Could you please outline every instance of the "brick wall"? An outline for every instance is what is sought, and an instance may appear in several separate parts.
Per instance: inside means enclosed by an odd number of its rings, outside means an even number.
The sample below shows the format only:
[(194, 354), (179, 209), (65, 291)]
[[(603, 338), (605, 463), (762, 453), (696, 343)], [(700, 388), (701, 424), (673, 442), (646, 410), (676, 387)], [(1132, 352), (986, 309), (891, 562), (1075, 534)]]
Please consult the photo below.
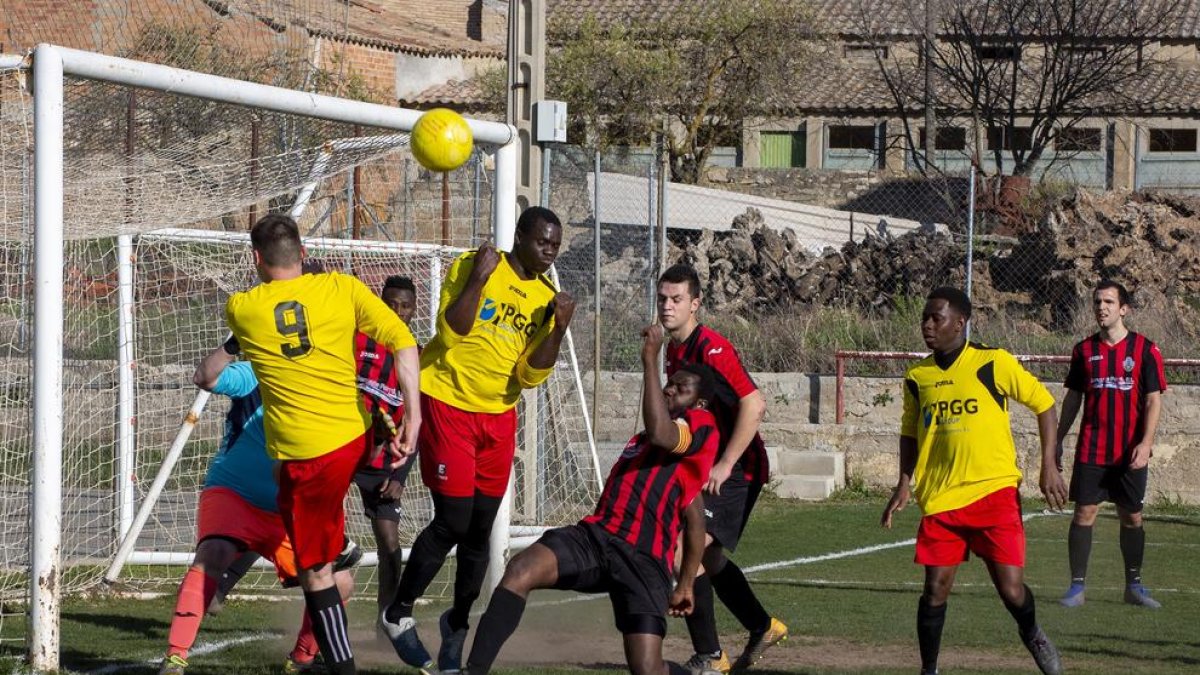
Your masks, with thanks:
[(321, 67), (333, 73), (341, 72), (350, 73), (362, 78), (363, 82), (372, 94), (372, 99), (382, 103), (394, 103), (396, 98), (395, 92), (396, 72), (396, 52), (390, 50), (364, 45), (324, 40), (321, 50)]

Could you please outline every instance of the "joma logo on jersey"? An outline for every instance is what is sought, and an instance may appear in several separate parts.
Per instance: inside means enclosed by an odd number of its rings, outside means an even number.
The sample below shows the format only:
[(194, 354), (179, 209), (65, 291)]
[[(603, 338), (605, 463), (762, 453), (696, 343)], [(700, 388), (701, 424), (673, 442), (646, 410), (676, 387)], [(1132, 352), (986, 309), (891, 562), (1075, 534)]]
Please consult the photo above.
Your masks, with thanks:
[(502, 303), (490, 298), (484, 298), (479, 314), (479, 320), (498, 326), (524, 333), (527, 338), (532, 338), (537, 329), (536, 324), (527, 316), (519, 312), (517, 307), (508, 303)]
[(965, 414), (974, 414), (978, 412), (978, 399), (971, 398), (964, 400), (957, 399), (938, 401), (923, 406), (923, 418), (926, 427), (930, 427), (935, 420), (939, 424), (951, 424), (957, 422), (959, 417)]

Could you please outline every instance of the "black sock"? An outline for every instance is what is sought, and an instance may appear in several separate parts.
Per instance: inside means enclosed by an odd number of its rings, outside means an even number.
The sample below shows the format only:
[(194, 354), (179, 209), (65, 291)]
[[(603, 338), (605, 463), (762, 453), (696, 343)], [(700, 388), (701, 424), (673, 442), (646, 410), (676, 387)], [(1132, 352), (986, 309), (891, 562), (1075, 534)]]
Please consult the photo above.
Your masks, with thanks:
[(448, 622), (452, 630), (468, 629), (470, 612), (474, 602), (479, 597), (490, 559), (490, 533), (502, 498), (475, 494), (470, 521), (465, 535), (458, 545), (453, 604), (448, 616)]
[(395, 600), (385, 609), (385, 615), (388, 622), (395, 623), (404, 618), (408, 618), (412, 616), (415, 602), (410, 602)]
[(450, 550), (465, 539), (471, 520), (474, 501), (473, 497), (446, 497), (435, 494), (431, 497), (434, 503), (434, 519), (421, 531), (413, 545), (410, 557), (402, 572), (395, 597), (385, 612), (386, 619), (392, 623), (412, 615), (412, 605), (422, 595), (441, 569)]
[(694, 608), (692, 613), (686, 617), (686, 622), (695, 652), (701, 654), (715, 654), (721, 650), (715, 620), (715, 602), (713, 592), (713, 585), (707, 573), (696, 578), (694, 585)]
[(711, 575), (711, 584), (717, 596), (747, 630), (756, 634), (765, 633), (770, 627), (771, 617), (762, 606), (740, 568), (732, 560), (727, 560), (726, 564), (717, 572)]
[(1140, 526), (1131, 528), (1121, 527), (1120, 532), (1120, 547), (1124, 561), (1126, 585), (1141, 584), (1141, 568), (1143, 563), (1145, 542), (1145, 536), (1144, 529)]
[(336, 586), (314, 592), (305, 591), (306, 608), (310, 616), (314, 634), (325, 662), (328, 672), (338, 675), (354, 675), (356, 669), (347, 631), (347, 618), (338, 588)]
[(938, 658), (940, 651), (940, 643), (947, 609), (947, 605), (933, 606), (929, 604), (924, 593), (919, 600), (917, 619), (917, 628), (923, 672), (930, 673), (937, 671)]
[(1072, 522), (1069, 529), (1068, 539), (1069, 559), (1071, 582), (1075, 584), (1081, 584), (1085, 582), (1092, 543), (1093, 527), (1081, 525)]
[(222, 576), (216, 594), (216, 598), (222, 603), (227, 595), (237, 583), (261, 556), (251, 551), (246, 551), (239, 556), (226, 570)]
[(489, 671), (503, 645), (516, 629), (519, 623), (526, 605), (525, 599), (502, 587), (498, 587), (493, 593), (485, 612), (479, 621), (468, 661), (467, 669), (473, 675), (486, 675)]
[(1024, 604), (1020, 606), (1012, 605), (1005, 599), (1004, 604), (1017, 623), (1020, 636), (1023, 641), (1027, 641), (1033, 636), (1037, 629), (1034, 594), (1026, 584), (1024, 587), (1026, 596)]

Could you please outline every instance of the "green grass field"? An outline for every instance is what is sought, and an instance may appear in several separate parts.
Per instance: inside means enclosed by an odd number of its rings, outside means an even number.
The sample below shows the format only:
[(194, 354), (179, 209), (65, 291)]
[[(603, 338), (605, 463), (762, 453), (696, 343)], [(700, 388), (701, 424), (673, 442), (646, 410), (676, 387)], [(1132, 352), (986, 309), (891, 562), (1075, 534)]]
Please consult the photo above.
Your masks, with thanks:
[[(922, 571), (910, 561), (918, 514), (913, 507), (900, 514), (897, 528), (888, 532), (877, 527), (881, 498), (801, 504), (769, 499), (761, 503), (737, 559), (748, 570), (766, 607), (791, 626), (792, 639), (767, 654), (758, 673), (914, 673), (919, 669), (914, 624)], [(1070, 611), (1054, 602), (1065, 586), (1067, 516), (1042, 514), (1040, 505), (1029, 501), (1027, 533), (1029, 554), (1028, 581), (1038, 599), (1039, 620), (1061, 651), (1069, 673), (1193, 673), (1200, 669), (1200, 600), (1196, 569), (1200, 568), (1200, 510), (1177, 507), (1162, 511), (1147, 524), (1146, 582), (1165, 606), (1156, 612), (1121, 604), (1122, 578), (1116, 519), (1108, 513), (1097, 523), (1086, 606)], [(551, 591), (533, 595), (521, 627), (500, 656), (502, 673), (623, 672), (621, 648), (607, 601)], [(174, 599), (135, 600), (99, 597), (67, 601), (62, 624), (64, 667), (75, 673), (154, 673), (164, 646)], [(991, 587), (982, 564), (974, 560), (961, 569), (950, 605), (943, 642), (942, 672), (1028, 673), (1037, 671), (1017, 638), (1014, 624)], [(235, 600), (218, 616), (205, 621), (188, 673), (278, 673), (299, 620), (300, 601), (275, 602)], [(372, 589), (362, 589), (362, 600), (351, 603), (352, 638), (362, 673), (399, 672), (389, 646), (374, 642)], [(21, 621), (5, 620), (2, 668), (19, 666)], [(691, 653), (682, 621), (671, 621), (667, 657), (684, 661)], [(432, 602), (417, 609), (426, 645), (436, 649), (436, 618), (444, 606)], [(731, 616), (718, 609), (725, 647), (737, 654), (743, 638)]]

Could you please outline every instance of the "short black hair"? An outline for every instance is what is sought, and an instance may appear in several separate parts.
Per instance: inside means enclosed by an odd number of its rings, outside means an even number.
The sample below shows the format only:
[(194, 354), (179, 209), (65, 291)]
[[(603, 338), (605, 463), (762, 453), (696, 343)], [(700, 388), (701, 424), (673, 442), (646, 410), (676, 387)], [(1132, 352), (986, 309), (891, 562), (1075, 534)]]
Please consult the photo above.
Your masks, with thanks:
[(1121, 306), (1127, 306), (1131, 304), (1129, 292), (1123, 284), (1111, 279), (1103, 279), (1098, 282), (1093, 290), (1093, 295), (1100, 290), (1109, 289), (1116, 289), (1118, 293), (1119, 302)]
[(961, 315), (966, 319), (970, 319), (972, 314), (972, 305), (970, 299), (962, 290), (952, 287), (939, 287), (932, 290), (927, 297), (927, 300), (932, 300), (939, 299), (944, 300)]
[(658, 285), (665, 283), (687, 283), (689, 292), (692, 298), (700, 298), (700, 281), (698, 273), (691, 265), (680, 263), (672, 266), (665, 271), (658, 279)]
[(715, 395), (716, 383), (716, 379), (713, 370), (707, 365), (691, 363), (686, 363), (679, 366), (679, 371), (689, 373), (695, 375), (699, 378), (699, 397), (709, 403), (712, 403)]
[(416, 296), (416, 288), (414, 282), (407, 276), (394, 275), (386, 278), (382, 290), (385, 291), (389, 289), (402, 290), (406, 290), (411, 292)]
[(528, 234), (538, 222), (542, 222), (557, 226), (561, 228), (561, 222), (558, 216), (550, 209), (538, 206), (532, 206), (524, 210), (520, 215), (516, 224), (516, 230), (523, 234)]
[(302, 247), (297, 224), (291, 217), (283, 214), (270, 214), (258, 220), (251, 230), (251, 239), (254, 250), (258, 251), (264, 264), (271, 267), (286, 267), (300, 262), (302, 257)]

